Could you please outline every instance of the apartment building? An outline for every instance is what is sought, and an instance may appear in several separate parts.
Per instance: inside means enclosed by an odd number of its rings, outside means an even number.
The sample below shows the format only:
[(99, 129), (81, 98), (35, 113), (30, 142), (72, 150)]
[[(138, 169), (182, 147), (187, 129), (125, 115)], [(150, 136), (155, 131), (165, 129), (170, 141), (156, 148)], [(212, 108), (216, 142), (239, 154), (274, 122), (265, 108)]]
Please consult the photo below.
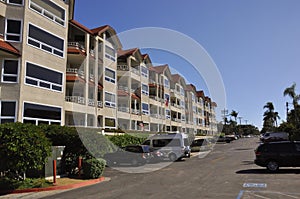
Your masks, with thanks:
[(186, 84), (186, 80), (178, 74), (172, 74), (168, 65), (153, 66), (149, 55), (141, 52), (139, 48), (129, 49), (124, 49), (114, 29), (108, 25), (90, 29), (73, 19), (74, 7), (74, 1), (52, 0), (0, 0), (0, 64), (1, 68), (0, 97), (0, 123), (11, 122), (20, 122), (38, 124), (55, 124), (71, 126), (82, 126), (103, 129), (115, 129), (157, 132), (161, 131), (204, 132), (216, 133), (215, 104), (210, 98), (204, 95), (203, 91), (198, 91), (194, 85)]

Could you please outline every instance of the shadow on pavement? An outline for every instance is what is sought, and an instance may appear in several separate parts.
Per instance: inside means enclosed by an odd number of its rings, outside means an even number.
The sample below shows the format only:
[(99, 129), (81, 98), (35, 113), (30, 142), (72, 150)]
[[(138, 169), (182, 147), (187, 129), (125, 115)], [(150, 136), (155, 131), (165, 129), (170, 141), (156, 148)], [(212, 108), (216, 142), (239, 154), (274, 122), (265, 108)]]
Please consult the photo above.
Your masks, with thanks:
[(276, 172), (271, 172), (266, 169), (262, 168), (263, 169), (249, 169), (237, 171), (236, 174), (300, 174), (300, 169), (281, 169)]

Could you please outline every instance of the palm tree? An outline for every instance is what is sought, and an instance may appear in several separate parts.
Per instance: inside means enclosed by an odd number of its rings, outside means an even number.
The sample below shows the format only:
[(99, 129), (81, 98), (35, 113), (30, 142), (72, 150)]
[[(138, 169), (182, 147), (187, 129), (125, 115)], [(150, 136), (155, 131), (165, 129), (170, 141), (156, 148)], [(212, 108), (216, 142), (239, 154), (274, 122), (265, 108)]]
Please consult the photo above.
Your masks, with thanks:
[(231, 116), (235, 118), (235, 122), (237, 122), (237, 120), (238, 112), (237, 112), (233, 110), (232, 111), (230, 114)]
[(300, 100), (300, 96), (299, 94), (297, 95), (295, 91), (296, 83), (293, 83), (292, 86), (289, 87), (285, 89), (283, 95), (284, 93), (284, 96), (288, 95), (289, 96), (292, 98), (293, 102), (293, 103), (294, 108), (295, 110), (298, 105), (298, 101)]
[(267, 102), (267, 103), (263, 108), (268, 110), (265, 111), (263, 117), (264, 115), (263, 121), (264, 119), (264, 125), (265, 127), (269, 127), (271, 128), (275, 126), (277, 126), (277, 120), (280, 119), (278, 112), (274, 112), (274, 106), (272, 102)]

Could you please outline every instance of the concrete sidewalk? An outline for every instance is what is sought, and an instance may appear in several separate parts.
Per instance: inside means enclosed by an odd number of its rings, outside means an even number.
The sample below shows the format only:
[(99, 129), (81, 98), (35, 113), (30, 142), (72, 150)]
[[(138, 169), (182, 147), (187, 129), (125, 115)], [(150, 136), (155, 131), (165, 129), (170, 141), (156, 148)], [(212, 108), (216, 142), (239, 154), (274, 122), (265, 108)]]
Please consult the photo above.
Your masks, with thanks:
[[(48, 196), (57, 194), (62, 192), (67, 191), (78, 188), (91, 185), (105, 181), (109, 181), (111, 179), (106, 177), (101, 177), (101, 178), (90, 180), (85, 181), (87, 182), (82, 182), (74, 184), (66, 185), (58, 186), (60, 185), (44, 188), (36, 188), (19, 190), (15, 190), (8, 193), (4, 195), (0, 195), (0, 199), (21, 199), (19, 198), (26, 199), (36, 199)], [(0, 194), (4, 194), (2, 193), (4, 192), (0, 193)]]

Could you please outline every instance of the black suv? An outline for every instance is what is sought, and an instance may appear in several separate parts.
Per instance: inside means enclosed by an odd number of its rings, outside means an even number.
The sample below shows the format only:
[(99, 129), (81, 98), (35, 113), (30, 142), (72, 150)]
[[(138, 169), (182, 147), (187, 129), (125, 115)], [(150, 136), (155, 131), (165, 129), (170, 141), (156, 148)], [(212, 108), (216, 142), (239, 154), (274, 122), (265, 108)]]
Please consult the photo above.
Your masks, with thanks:
[(276, 142), (264, 143), (258, 146), (255, 152), (256, 157), (255, 161), (254, 161), (256, 165), (264, 167), (271, 171), (276, 171), (281, 167), (300, 167), (300, 142), (283, 141), (281, 142)]

